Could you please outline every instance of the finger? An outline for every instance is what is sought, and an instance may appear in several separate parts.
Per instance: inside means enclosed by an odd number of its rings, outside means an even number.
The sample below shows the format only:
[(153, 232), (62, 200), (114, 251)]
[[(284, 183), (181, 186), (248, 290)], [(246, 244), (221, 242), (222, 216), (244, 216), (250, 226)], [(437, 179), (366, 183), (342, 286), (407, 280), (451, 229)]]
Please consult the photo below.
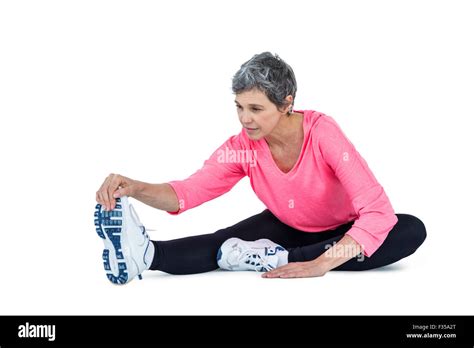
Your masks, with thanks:
[(105, 186), (108, 180), (107, 179), (109, 178), (106, 178), (102, 184), (99, 189), (96, 193), (96, 198), (97, 202), (104, 206), (106, 205), (106, 201), (104, 196), (103, 193), (106, 186)]
[(107, 177), (102, 184), (99, 189), (96, 193), (96, 198), (97, 202), (103, 206), (104, 206), (106, 202), (105, 203), (104, 197), (102, 193), (103, 193), (105, 183), (107, 182)]
[(277, 267), (269, 272), (275, 274), (287, 271), (296, 268), (294, 267), (298, 267), (293, 263), (290, 263), (283, 266)]
[(293, 263), (289, 263), (289, 264), (277, 268), (271, 271), (267, 272), (265, 277), (274, 278), (281, 277), (281, 276), (290, 272), (295, 272), (299, 270), (300, 268), (299, 264)]
[(113, 197), (116, 198), (120, 198), (125, 195), (124, 191), (126, 191), (122, 188), (120, 187), (113, 193)]
[(120, 198), (124, 196), (131, 196), (131, 188), (130, 186), (124, 187), (119, 186), (119, 188), (113, 193), (113, 197), (116, 198)]
[(281, 271), (275, 272), (277, 271), (272, 271), (264, 273), (265, 277), (268, 278), (275, 278), (279, 277), (282, 273)]
[(262, 276), (265, 278), (281, 278), (287, 273), (283, 273), (279, 272), (281, 273), (267, 274), (267, 273)]
[(302, 272), (297, 272), (294, 271), (290, 272), (286, 272), (280, 275), (280, 278), (296, 278), (304, 276)]
[(99, 202), (102, 206), (103, 211), (104, 210), (107, 210), (107, 206), (106, 199), (104, 197), (102, 192), (99, 192), (98, 194), (99, 198)]
[(98, 190), (96, 193), (96, 202), (102, 205), (102, 200), (100, 196), (100, 192)]
[(108, 193), (110, 200), (110, 204), (111, 210), (114, 209), (115, 205), (115, 201), (114, 194), (120, 187), (121, 182), (122, 184), (122, 179), (120, 175), (116, 174), (114, 174), (109, 185), (108, 189)]
[(109, 189), (108, 189), (111, 183), (114, 174), (110, 174), (105, 181), (103, 185), (103, 187), (101, 191), (101, 195), (104, 201), (105, 208), (106, 212), (107, 210), (111, 210), (111, 198), (109, 195)]
[(124, 184), (124, 180), (122, 175), (116, 174), (113, 178), (111, 183), (109, 187), (109, 193), (111, 201), (111, 208), (114, 209), (116, 204), (116, 198), (120, 198), (120, 197), (124, 196), (127, 191), (122, 185)]

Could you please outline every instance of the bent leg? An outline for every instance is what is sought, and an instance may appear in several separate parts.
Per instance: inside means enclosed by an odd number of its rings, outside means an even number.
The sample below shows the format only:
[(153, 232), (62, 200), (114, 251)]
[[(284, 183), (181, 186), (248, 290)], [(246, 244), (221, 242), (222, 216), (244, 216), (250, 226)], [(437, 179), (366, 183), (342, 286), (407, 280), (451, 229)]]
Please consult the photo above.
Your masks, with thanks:
[[(405, 214), (397, 214), (398, 221), (389, 233), (386, 239), (383, 243), (371, 257), (363, 257), (357, 256), (332, 270), (357, 271), (368, 270), (388, 265), (396, 262), (414, 253), (417, 249), (424, 241), (426, 237), (426, 229), (422, 221), (413, 215)], [(289, 262), (308, 261), (312, 260), (323, 254), (334, 242), (338, 242), (345, 234), (341, 234), (337, 236), (311, 245), (293, 248), (289, 250)]]
[(150, 270), (158, 270), (173, 274), (190, 274), (206, 272), (218, 269), (217, 260), (216, 261), (218, 250), (223, 242), (232, 237), (236, 237), (245, 240), (255, 240), (263, 238), (268, 238), (279, 244), (288, 244), (295, 230), (279, 221), (270, 211), (264, 210), (263, 212), (246, 219), (232, 226), (219, 230), (214, 233), (194, 236), (165, 241), (153, 241), (155, 248), (155, 256), (152, 264)]

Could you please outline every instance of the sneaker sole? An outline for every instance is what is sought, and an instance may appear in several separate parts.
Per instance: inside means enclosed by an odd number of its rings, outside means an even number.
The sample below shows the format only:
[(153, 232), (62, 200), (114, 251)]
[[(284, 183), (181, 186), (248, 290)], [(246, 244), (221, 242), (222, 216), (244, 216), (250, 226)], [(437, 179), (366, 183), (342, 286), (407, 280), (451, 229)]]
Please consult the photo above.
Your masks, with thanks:
[(113, 211), (103, 211), (101, 203), (96, 205), (94, 215), (94, 222), (98, 236), (104, 241), (104, 248), (102, 257), (103, 261), (103, 265), (108, 279), (115, 284), (125, 284), (128, 280), (128, 275), (127, 266), (122, 251), (123, 228), (122, 227), (122, 207), (120, 198), (116, 198), (117, 203)]

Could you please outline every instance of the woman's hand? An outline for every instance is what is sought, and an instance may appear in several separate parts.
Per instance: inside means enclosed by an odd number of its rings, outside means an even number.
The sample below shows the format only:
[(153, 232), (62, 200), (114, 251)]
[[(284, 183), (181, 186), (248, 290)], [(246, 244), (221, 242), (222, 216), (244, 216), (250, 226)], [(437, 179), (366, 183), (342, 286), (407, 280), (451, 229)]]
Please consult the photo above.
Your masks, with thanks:
[(293, 262), (275, 269), (267, 272), (262, 275), (263, 278), (296, 278), (313, 277), (317, 277), (324, 276), (327, 271), (326, 267), (318, 263), (314, 261), (300, 262)]
[(103, 206), (105, 210), (113, 210), (115, 206), (115, 198), (121, 197), (125, 195), (127, 196), (134, 197), (138, 189), (140, 182), (131, 179), (117, 174), (110, 174), (104, 181), (100, 188), (96, 193), (96, 201)]
[[(324, 253), (315, 259), (307, 262), (293, 262), (263, 274), (262, 277), (267, 278), (289, 278), (312, 277), (317, 277), (322, 276), (329, 271), (339, 266), (357, 256), (363, 251), (363, 247), (349, 235), (346, 235)], [(343, 249), (344, 253), (339, 252)]]

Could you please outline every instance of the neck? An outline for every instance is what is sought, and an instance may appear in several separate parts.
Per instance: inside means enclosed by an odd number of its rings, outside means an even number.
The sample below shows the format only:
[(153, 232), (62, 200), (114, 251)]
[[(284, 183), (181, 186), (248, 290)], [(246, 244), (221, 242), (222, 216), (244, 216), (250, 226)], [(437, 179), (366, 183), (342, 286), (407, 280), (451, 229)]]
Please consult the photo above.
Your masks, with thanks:
[(285, 115), (281, 117), (278, 123), (271, 133), (264, 137), (269, 147), (278, 147), (283, 148), (293, 144), (298, 141), (302, 137), (303, 133), (302, 122), (302, 115), (298, 113), (293, 113), (289, 116)]

